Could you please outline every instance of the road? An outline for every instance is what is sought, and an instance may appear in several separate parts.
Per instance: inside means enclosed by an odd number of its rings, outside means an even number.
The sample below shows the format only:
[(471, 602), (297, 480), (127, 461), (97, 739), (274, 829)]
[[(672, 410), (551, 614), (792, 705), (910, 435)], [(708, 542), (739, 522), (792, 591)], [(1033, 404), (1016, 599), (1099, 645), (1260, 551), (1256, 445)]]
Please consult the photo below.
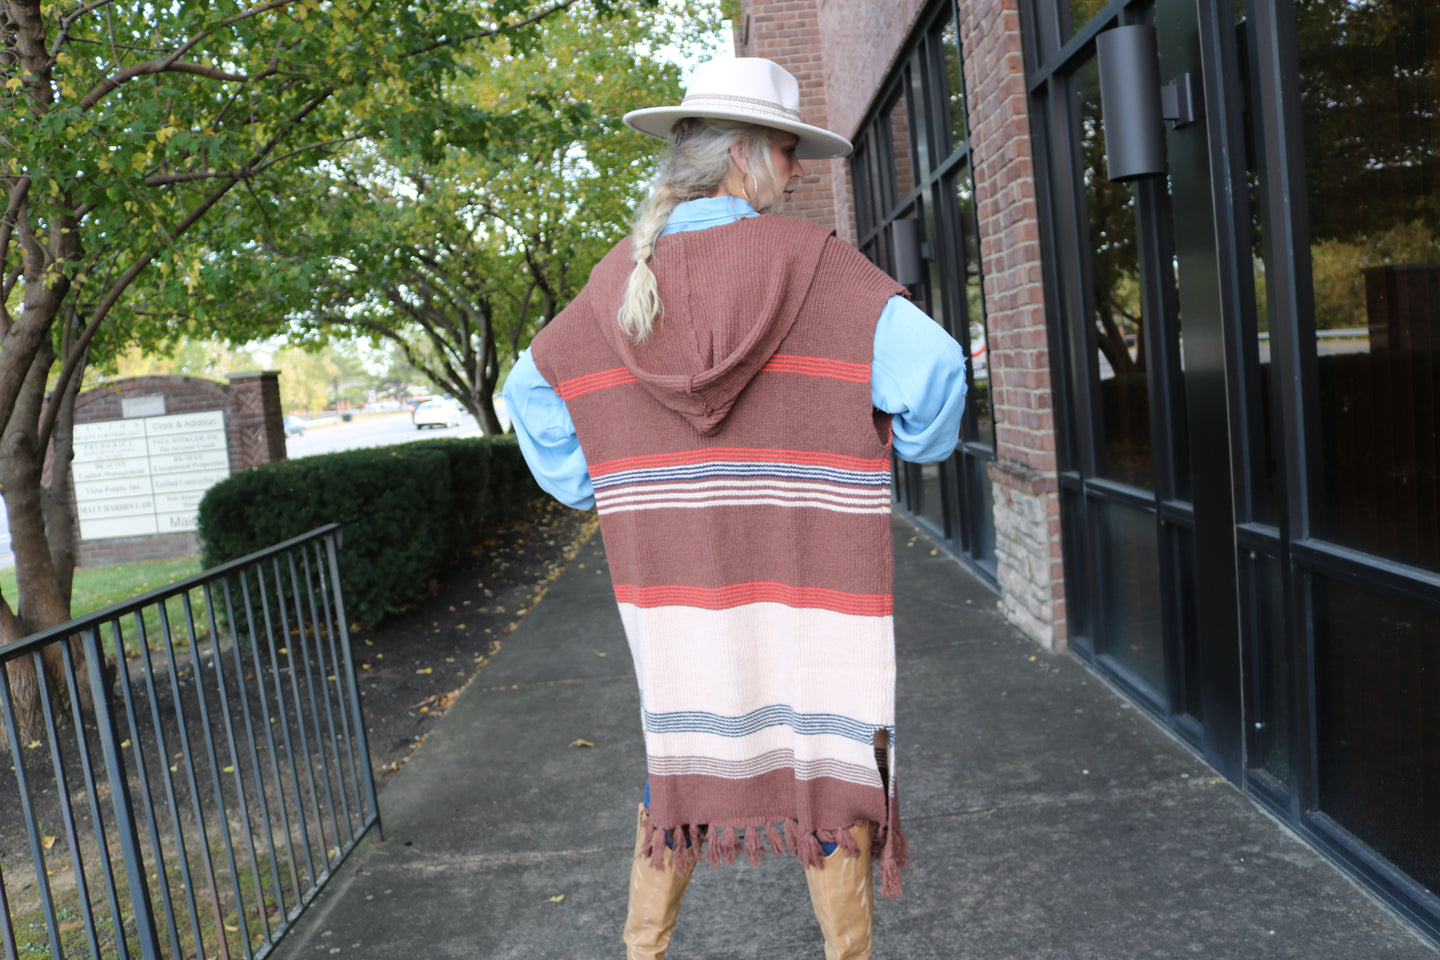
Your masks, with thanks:
[(303, 436), (289, 436), (286, 442), (287, 456), (291, 459), (350, 449), (386, 446), (419, 440), (446, 437), (469, 437), (480, 436), (481, 432), (474, 418), (468, 414), (462, 414), (461, 424), (457, 427), (415, 429), (408, 413), (392, 413), (357, 417), (349, 423), (334, 422), (309, 428)]

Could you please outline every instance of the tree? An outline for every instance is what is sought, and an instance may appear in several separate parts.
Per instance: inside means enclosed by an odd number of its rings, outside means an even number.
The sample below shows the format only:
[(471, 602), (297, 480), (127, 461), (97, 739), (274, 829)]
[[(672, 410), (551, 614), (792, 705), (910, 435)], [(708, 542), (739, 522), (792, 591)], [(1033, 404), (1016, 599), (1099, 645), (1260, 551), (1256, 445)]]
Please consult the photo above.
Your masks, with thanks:
[(306, 277), (306, 299), (271, 306), (310, 339), (357, 333), (393, 344), (437, 389), (459, 399), (488, 434), (501, 431), (492, 400), (501, 376), (534, 334), (574, 297), (595, 262), (627, 231), (627, 221), (649, 175), (656, 142), (627, 130), (618, 119), (629, 109), (680, 98), (680, 70), (657, 53), (666, 45), (695, 43), (718, 26), (713, 10), (686, 7), (671, 15), (620, 19), (577, 7), (547, 21), (544, 47), (524, 50), (499, 41), (466, 60), (467, 72), (447, 87), (447, 96), (490, 116), (484, 144), (451, 144), (436, 157), (394, 140), (354, 143), (294, 191), (309, 208), (299, 230), (293, 220), (255, 245), (245, 245), (228, 255), (229, 284), (234, 291), (257, 289), (253, 264), (284, 261), (286, 271)]
[[(17, 599), (0, 597), (0, 645), (68, 619), (74, 548), (69, 493), (74, 401), (87, 364), (126, 345), (153, 343), (214, 320), (204, 314), (201, 229), (224, 207), (226, 230), (255, 232), (250, 217), (273, 208), (257, 202), (278, 173), (321, 165), (339, 146), (363, 138), (407, 143), (420, 154), (439, 152), (448, 134), (483, 141), (487, 117), (471, 110), (462, 125), (442, 94), (475, 43), (502, 35), (522, 49), (534, 41), (534, 22), (577, 1), (557, 0), (545, 7), (526, 0), (415, 0), (400, 5), (368, 0), (178, 0), (162, 5), (117, 3), (112, 0), (0, 0), (0, 258), (0, 471), (17, 567)], [(8, 668), (25, 730), (38, 722), (37, 679), (26, 657)], [(136, 305), (123, 326), (110, 320), (117, 308)], [(55, 466), (42, 479), (47, 449)]]

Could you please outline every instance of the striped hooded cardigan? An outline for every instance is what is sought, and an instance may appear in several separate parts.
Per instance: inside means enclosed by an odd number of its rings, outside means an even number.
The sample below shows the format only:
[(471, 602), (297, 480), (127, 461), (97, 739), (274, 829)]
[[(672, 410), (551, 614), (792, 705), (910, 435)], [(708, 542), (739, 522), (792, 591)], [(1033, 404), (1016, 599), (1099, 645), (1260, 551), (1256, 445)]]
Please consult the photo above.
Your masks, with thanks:
[(849, 828), (868, 820), (886, 894), (896, 896), (907, 857), (894, 778), (893, 560), (890, 527), (890, 418), (871, 406), (870, 373), (876, 322), (888, 298), (905, 291), (832, 233), (802, 221), (768, 215), (660, 238), (650, 261), (665, 309), (650, 336), (637, 345), (620, 331), (616, 318), (632, 263), (628, 238), (598, 263), (578, 298), (537, 335), (530, 350), (538, 370), (566, 403), (593, 482), (603, 540), (639, 685), (649, 781), (651, 831), (641, 852), (661, 866), (669, 832), (678, 869), (686, 869), (707, 842), (709, 862), (791, 851), (808, 865), (823, 865), (820, 842), (835, 842), (856, 853)]

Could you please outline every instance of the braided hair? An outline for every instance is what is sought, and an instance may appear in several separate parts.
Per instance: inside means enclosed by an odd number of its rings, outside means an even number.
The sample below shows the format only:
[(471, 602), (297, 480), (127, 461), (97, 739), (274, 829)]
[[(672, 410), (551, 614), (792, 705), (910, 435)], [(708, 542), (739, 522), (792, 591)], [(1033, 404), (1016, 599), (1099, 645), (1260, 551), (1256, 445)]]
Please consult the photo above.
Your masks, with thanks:
[(770, 145), (776, 130), (754, 124), (686, 117), (672, 128), (671, 143), (649, 195), (639, 208), (631, 230), (633, 266), (617, 316), (622, 331), (635, 342), (644, 341), (664, 310), (655, 276), (648, 265), (658, 239), (676, 205), (686, 201), (715, 195), (732, 169), (731, 145), (741, 144), (748, 171), (744, 177), (751, 186), (747, 200), (760, 196), (762, 178), (768, 179), (769, 193), (776, 199), (760, 212), (778, 212), (784, 201), (783, 184), (779, 184), (770, 159)]

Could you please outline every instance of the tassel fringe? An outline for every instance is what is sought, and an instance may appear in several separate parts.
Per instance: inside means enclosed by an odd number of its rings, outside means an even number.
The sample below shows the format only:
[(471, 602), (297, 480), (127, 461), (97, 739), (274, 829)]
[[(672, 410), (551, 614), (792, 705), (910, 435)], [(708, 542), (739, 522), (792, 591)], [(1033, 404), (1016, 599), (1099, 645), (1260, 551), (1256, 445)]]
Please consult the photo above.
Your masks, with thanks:
[[(836, 843), (849, 856), (857, 856), (860, 850), (849, 830), (804, 831), (795, 819), (787, 819), (778, 827), (773, 823), (741, 827), (744, 831), (743, 842), (735, 827), (711, 830), (698, 825), (684, 824), (663, 828), (647, 821), (645, 837), (638, 856), (649, 861), (654, 869), (666, 869), (665, 852), (671, 851), (670, 867), (680, 873), (688, 872), (703, 859), (713, 868), (722, 863), (734, 864), (742, 851), (751, 865), (758, 866), (767, 853), (771, 855), (794, 854), (806, 867), (824, 867), (825, 858), (821, 843)], [(870, 824), (872, 853), (878, 860), (882, 878), (881, 895), (892, 898), (900, 896), (903, 886), (902, 871), (910, 866), (908, 843), (892, 809), (889, 823)], [(672, 846), (666, 843), (667, 832), (675, 841)]]

